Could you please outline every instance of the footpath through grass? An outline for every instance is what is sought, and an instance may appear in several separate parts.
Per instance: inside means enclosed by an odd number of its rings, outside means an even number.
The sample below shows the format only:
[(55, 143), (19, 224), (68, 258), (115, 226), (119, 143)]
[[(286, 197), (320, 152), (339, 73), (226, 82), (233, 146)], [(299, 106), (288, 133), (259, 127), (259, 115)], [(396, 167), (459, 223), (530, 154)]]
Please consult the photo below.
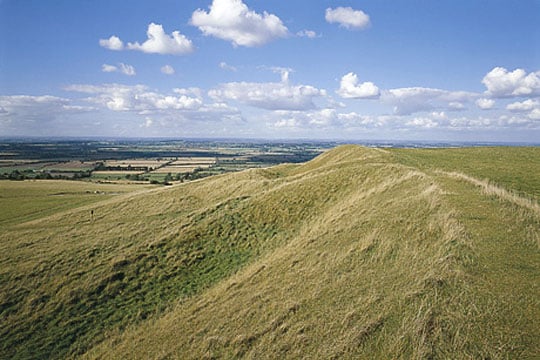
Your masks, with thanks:
[(488, 180), (511, 191), (515, 191), (519, 194), (540, 201), (540, 147), (475, 147), (473, 148), (429, 149), (389, 149), (395, 160), (403, 164), (424, 170), (439, 170), (464, 173), (480, 180)]

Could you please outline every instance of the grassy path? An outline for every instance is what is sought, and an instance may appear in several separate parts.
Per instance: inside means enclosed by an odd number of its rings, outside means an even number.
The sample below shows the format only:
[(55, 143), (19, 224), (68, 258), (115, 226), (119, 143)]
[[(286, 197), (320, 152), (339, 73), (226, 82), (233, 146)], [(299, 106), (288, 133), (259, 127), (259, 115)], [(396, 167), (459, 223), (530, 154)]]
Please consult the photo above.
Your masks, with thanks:
[(476, 261), (469, 284), (469, 290), (464, 299), (464, 303), (469, 309), (472, 321), (467, 325), (477, 337), (472, 343), (490, 350), (490, 358), (500, 358), (510, 355), (515, 358), (532, 359), (540, 354), (540, 328), (537, 322), (540, 317), (540, 254), (538, 244), (540, 233), (540, 217), (533, 207), (527, 206), (527, 202), (513, 201), (502, 192), (503, 196), (498, 196), (491, 192), (486, 192), (483, 186), (466, 178), (439, 173), (437, 179), (446, 191), (445, 197), (454, 209), (458, 209), (457, 217), (467, 230), (476, 256)]

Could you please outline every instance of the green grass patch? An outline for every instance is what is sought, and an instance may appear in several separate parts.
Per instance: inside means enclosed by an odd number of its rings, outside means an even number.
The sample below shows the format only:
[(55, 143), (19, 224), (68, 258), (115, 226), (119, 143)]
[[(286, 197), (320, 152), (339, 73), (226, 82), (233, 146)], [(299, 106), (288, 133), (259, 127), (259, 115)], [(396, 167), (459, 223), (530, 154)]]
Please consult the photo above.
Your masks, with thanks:
[(437, 170), (461, 172), (482, 180), (487, 179), (492, 182), (523, 195), (531, 197), (539, 201), (540, 197), (540, 147), (476, 147), (474, 148), (437, 149), (388, 149), (398, 162), (425, 170)]
[(41, 180), (11, 181), (5, 180), (0, 182), (0, 197), (2, 205), (0, 209), (0, 225), (5, 226), (45, 217), (58, 212), (101, 201), (117, 195), (144, 189), (144, 187), (133, 185), (99, 184), (88, 182), (57, 180)]

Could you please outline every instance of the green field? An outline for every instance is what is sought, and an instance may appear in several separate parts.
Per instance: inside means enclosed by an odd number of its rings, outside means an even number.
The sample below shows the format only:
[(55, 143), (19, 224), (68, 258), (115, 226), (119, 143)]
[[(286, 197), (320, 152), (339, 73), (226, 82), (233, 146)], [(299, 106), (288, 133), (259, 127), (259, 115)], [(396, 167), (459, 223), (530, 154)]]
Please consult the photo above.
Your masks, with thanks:
[(247, 170), (151, 189), (134, 184), (92, 184), (80, 182), (0, 182), (2, 205), (0, 216), (0, 357), (15, 359), (40, 358), (153, 358), (157, 359), (270, 358), (309, 358), (536, 359), (540, 351), (540, 148), (370, 149), (352, 145), (335, 148), (306, 163)]
[(119, 195), (151, 188), (150, 184), (144, 186), (129, 184), (105, 184), (59, 180), (32, 180), (30, 181), (0, 181), (0, 198), (2, 205), (0, 209), (0, 226), (25, 222), (30, 220), (42, 218), (59, 212), (98, 202)]

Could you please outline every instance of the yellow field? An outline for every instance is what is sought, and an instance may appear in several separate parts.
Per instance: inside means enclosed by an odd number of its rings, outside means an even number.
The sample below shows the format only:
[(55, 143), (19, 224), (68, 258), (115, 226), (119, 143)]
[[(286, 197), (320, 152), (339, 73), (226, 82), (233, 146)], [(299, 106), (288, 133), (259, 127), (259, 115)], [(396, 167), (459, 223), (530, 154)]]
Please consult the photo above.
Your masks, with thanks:
[(92, 174), (99, 175), (112, 175), (110, 176), (133, 174), (142, 174), (145, 172), (141, 171), (121, 170), (113, 170), (107, 171), (109, 170), (105, 170), (101, 171), (93, 171)]
[(169, 159), (154, 160), (142, 159), (130, 159), (126, 160), (108, 160), (103, 163), (107, 167), (129, 167), (127, 166), (136, 167), (141, 167), (156, 168), (165, 164), (171, 160)]
[(212, 157), (203, 157), (191, 158), (187, 158), (183, 157), (185, 158), (179, 158), (171, 163), (170, 165), (178, 166), (183, 165), (190, 165), (195, 166), (201, 164), (207, 164), (211, 165), (216, 163), (216, 158)]

